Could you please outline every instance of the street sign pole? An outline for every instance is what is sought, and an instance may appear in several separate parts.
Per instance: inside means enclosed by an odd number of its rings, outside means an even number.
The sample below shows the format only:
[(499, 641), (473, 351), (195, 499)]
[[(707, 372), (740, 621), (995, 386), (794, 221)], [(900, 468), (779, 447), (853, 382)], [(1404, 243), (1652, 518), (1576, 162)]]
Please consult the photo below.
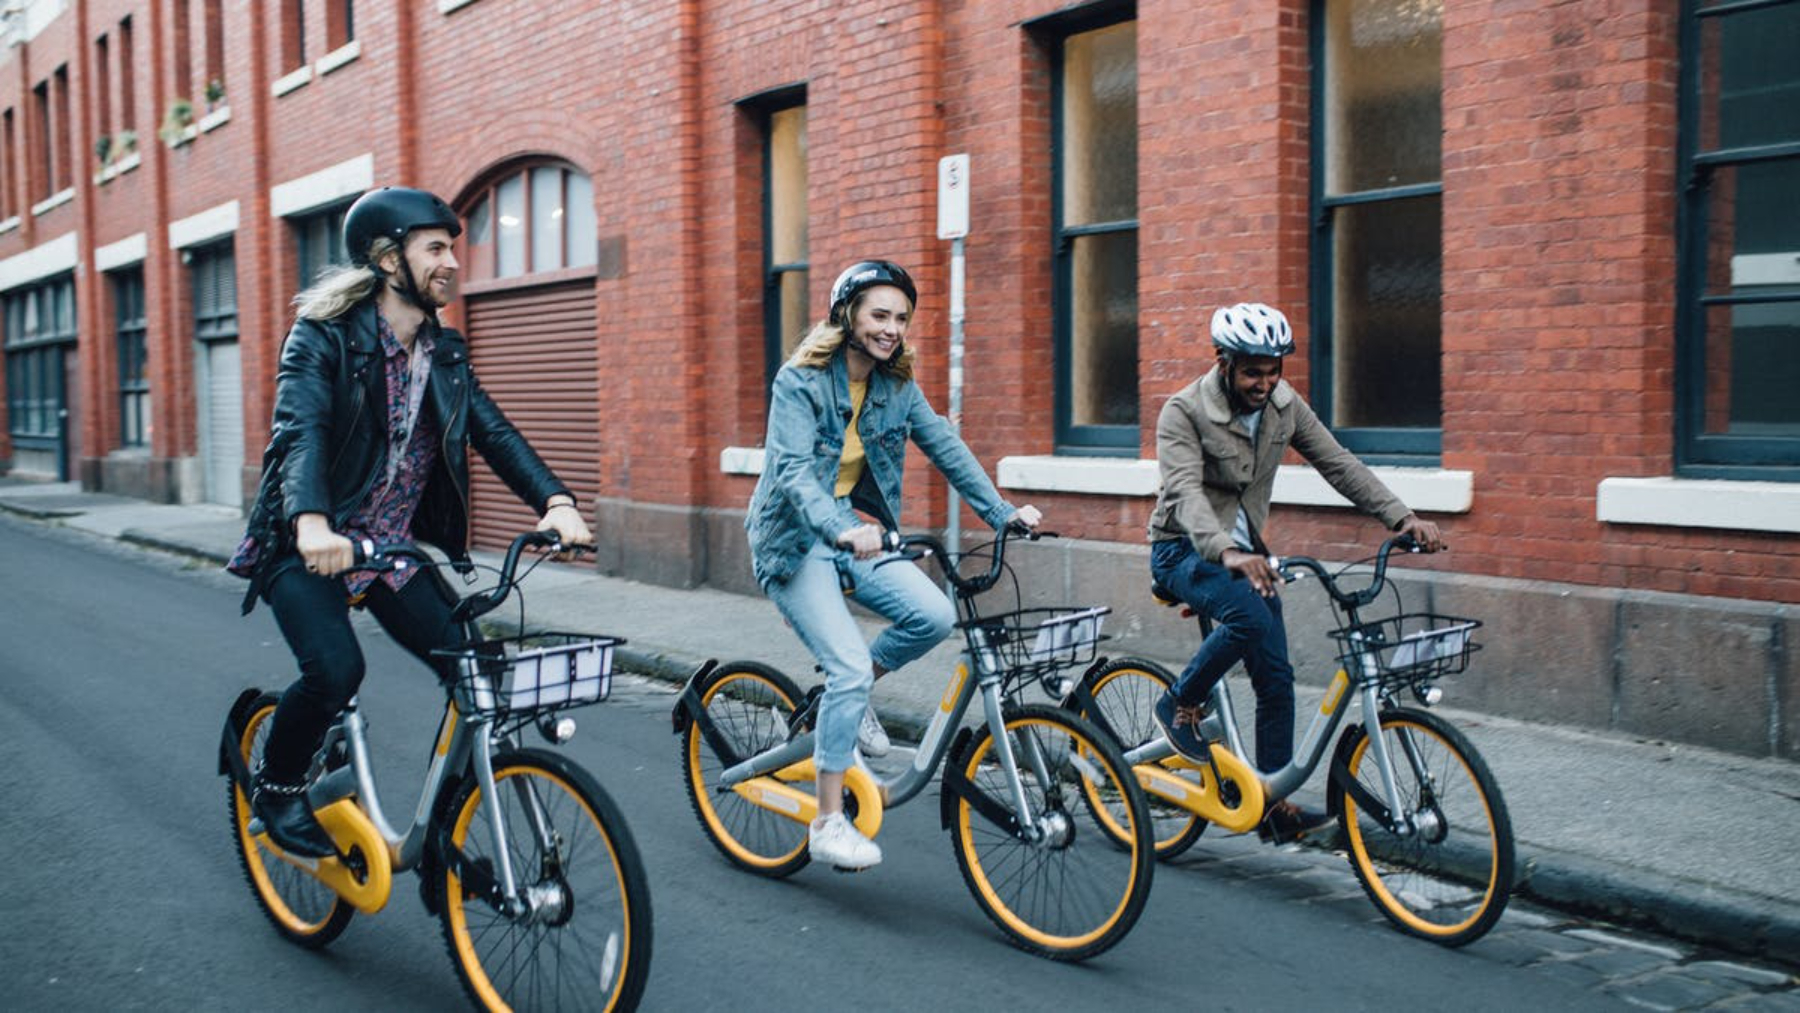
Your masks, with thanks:
[[(960, 436), (964, 365), (964, 328), (965, 270), (964, 245), (969, 219), (969, 156), (965, 153), (943, 157), (939, 163), (938, 238), (951, 240), (951, 285), (949, 311), (950, 333), (948, 415), (952, 432)], [(953, 485), (948, 491), (948, 522), (946, 528), (945, 543), (951, 554), (960, 553), (960, 498)]]

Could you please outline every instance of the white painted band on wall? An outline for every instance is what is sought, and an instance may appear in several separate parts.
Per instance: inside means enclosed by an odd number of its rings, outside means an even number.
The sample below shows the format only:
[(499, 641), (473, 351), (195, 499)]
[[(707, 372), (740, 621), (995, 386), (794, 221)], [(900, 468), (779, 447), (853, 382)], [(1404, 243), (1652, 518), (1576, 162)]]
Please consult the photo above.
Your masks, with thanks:
[(95, 268), (102, 273), (142, 262), (147, 258), (147, 233), (140, 232), (121, 240), (95, 249)]
[(0, 291), (5, 291), (49, 277), (74, 270), (78, 262), (79, 252), (76, 232), (71, 231), (30, 249), (0, 261)]
[(279, 218), (301, 214), (360, 194), (373, 187), (373, 155), (366, 153), (315, 172), (271, 187), (270, 194), (272, 215)]
[(169, 248), (180, 249), (194, 246), (236, 233), (239, 225), (239, 201), (233, 200), (191, 216), (169, 223)]

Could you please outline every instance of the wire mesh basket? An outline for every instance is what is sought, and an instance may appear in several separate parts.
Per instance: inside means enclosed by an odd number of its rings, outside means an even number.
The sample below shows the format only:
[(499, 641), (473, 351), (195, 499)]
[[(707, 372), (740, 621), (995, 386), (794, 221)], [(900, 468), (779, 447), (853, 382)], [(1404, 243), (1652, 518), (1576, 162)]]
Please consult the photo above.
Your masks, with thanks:
[(1329, 634), (1339, 642), (1339, 657), (1348, 672), (1363, 678), (1373, 677), (1383, 684), (1417, 683), (1465, 671), (1471, 654), (1481, 646), (1474, 642), (1473, 632), (1482, 625), (1478, 620), (1436, 613), (1404, 613), (1386, 619), (1345, 626)]
[(440, 650), (432, 653), (461, 662), (474, 660), (474, 664), (459, 664), (456, 691), (457, 702), (466, 715), (504, 720), (597, 703), (610, 696), (614, 649), (625, 639), (593, 634), (552, 631), (488, 640), (468, 650)]
[(961, 625), (982, 635), (977, 640), (993, 667), (1003, 672), (1011, 683), (1037, 677), (1053, 696), (1067, 695), (1058, 674), (1061, 670), (1091, 662), (1095, 658), (1098, 643), (1109, 638), (1101, 632), (1104, 616), (1111, 611), (1108, 607), (1061, 606), (1029, 608), (984, 616)]

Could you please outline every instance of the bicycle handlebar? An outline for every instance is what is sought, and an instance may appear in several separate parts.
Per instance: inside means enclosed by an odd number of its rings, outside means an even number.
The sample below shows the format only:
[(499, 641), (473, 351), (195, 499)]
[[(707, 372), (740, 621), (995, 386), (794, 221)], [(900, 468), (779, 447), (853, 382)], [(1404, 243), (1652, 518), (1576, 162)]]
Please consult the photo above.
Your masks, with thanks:
[(1295, 568), (1312, 571), (1320, 580), (1328, 594), (1341, 605), (1350, 608), (1361, 608), (1375, 601), (1384, 587), (1389, 554), (1397, 549), (1410, 553), (1422, 553), (1423, 549), (1410, 535), (1398, 535), (1385, 540), (1377, 554), (1373, 579), (1368, 586), (1358, 591), (1346, 592), (1339, 587), (1335, 576), (1316, 559), (1305, 556), (1286, 557), (1275, 561), (1275, 568), (1287, 583), (1304, 578), (1304, 573), (1295, 572)]
[[(488, 613), (503, 603), (517, 584), (518, 563), (524, 548), (541, 548), (556, 552), (593, 550), (586, 546), (564, 546), (554, 532), (533, 530), (522, 533), (514, 538), (507, 549), (494, 587), (463, 599), (455, 606), (452, 617), (455, 622), (468, 622)], [(365, 539), (354, 544), (354, 569), (378, 572), (401, 570), (410, 564), (425, 567), (436, 566), (438, 562), (410, 542), (378, 543)]]
[(891, 551), (896, 551), (904, 558), (916, 560), (935, 555), (940, 561), (940, 569), (963, 598), (971, 598), (985, 592), (997, 582), (1003, 569), (1006, 544), (1014, 538), (1022, 536), (1032, 541), (1059, 536), (1054, 532), (1033, 530), (1015, 522), (1009, 522), (1000, 529), (1000, 537), (996, 539), (992, 562), (987, 572), (979, 576), (963, 577), (956, 567), (960, 559), (953, 559), (938, 539), (930, 535), (922, 534), (901, 535), (898, 531), (884, 533), (884, 541)]

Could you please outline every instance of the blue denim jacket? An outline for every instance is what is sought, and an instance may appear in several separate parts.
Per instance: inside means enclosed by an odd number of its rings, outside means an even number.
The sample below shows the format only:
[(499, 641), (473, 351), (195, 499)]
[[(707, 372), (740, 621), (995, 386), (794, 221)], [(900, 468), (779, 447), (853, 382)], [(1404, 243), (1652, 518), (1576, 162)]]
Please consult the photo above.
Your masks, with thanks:
[[(833, 497), (846, 432), (852, 413), (845, 352), (840, 348), (825, 368), (783, 365), (774, 381), (765, 446), (764, 468), (749, 505), (746, 524), (755, 577), (761, 585), (790, 577), (816, 540), (834, 544), (840, 535), (863, 522), (847, 504)], [(1002, 498), (980, 464), (944, 418), (933, 411), (915, 382), (897, 380), (878, 369), (872, 373), (858, 428), (865, 450), (866, 465), (891, 523), (902, 517), (902, 482), (907, 440), (912, 439), (984, 522), (997, 529), (1011, 517), (1016, 508)]]

